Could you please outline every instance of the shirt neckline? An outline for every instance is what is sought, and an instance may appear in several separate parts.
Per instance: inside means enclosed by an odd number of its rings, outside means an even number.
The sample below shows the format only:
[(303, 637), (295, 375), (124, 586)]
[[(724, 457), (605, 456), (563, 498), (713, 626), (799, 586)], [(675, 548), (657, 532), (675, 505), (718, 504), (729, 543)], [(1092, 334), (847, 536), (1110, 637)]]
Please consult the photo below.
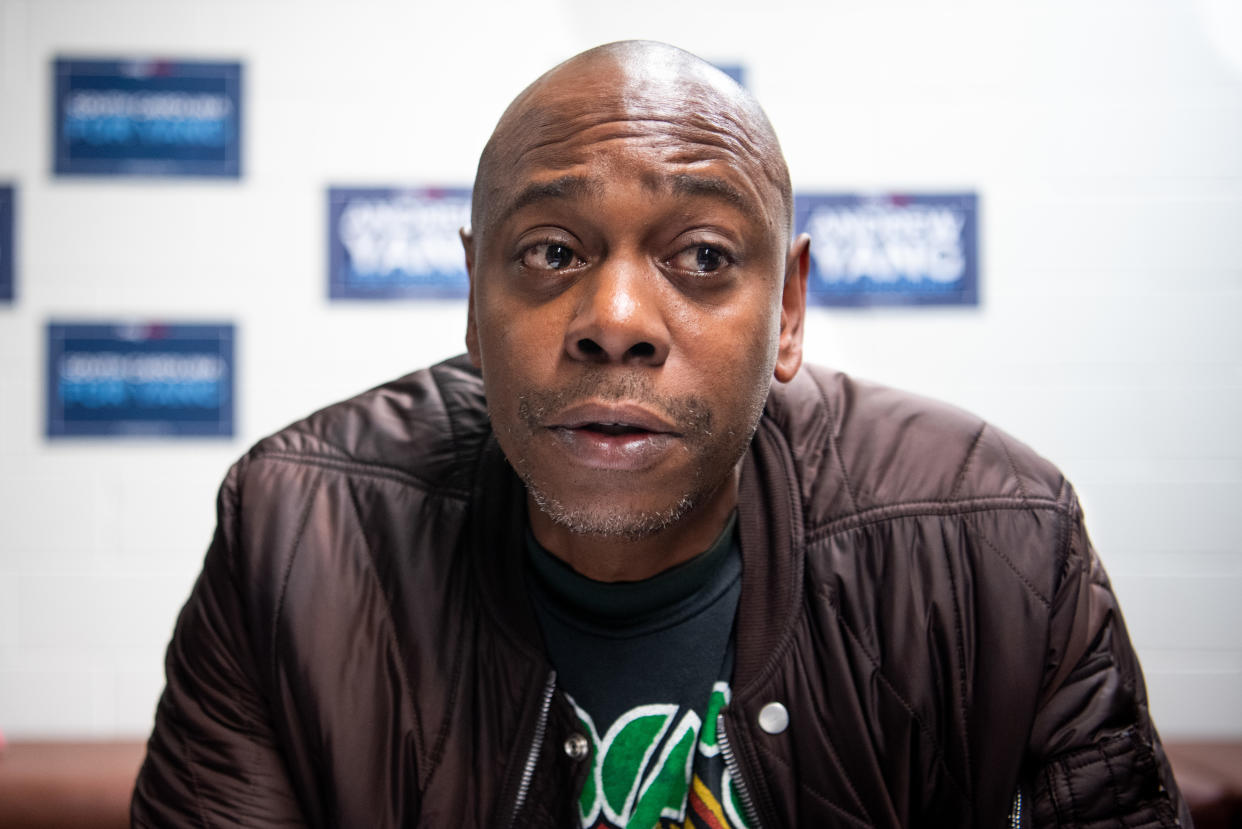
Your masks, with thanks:
[(636, 581), (605, 582), (592, 579), (577, 572), (542, 546), (527, 526), (525, 534), (528, 560), (535, 580), (550, 600), (572, 616), (605, 624), (623, 621), (628, 623), (651, 618), (673, 610), (704, 589), (727, 562), (733, 549), (737, 519), (735, 511), (729, 517), (723, 529), (707, 550), (688, 560), (648, 578)]

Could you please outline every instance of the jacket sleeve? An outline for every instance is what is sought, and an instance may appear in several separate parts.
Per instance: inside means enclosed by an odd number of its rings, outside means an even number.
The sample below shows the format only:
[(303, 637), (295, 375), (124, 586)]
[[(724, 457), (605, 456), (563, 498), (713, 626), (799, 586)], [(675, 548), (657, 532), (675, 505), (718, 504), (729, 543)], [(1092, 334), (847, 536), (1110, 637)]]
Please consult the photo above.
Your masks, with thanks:
[(244, 461), (231, 471), (219, 495), (217, 528), (200, 575), (180, 615), (166, 657), (166, 683), (131, 804), (131, 825), (143, 827), (300, 826), (305, 824), (276, 741), (266, 700), (260, 689), (258, 668), (245, 623), (244, 604), (236, 576), (238, 489)]
[(1031, 800), (1022, 810), (1037, 827), (1077, 827), (1109, 825), (1139, 827), (1192, 826), (1188, 810), (1182, 799), (1149, 714), (1142, 672), (1128, 636), (1118, 603), (1102, 566), (1088, 538), (1076, 502), (1069, 521), (1064, 575), (1054, 598), (1044, 685), (1032, 732), (1029, 758), (1033, 768), (1025, 787)]

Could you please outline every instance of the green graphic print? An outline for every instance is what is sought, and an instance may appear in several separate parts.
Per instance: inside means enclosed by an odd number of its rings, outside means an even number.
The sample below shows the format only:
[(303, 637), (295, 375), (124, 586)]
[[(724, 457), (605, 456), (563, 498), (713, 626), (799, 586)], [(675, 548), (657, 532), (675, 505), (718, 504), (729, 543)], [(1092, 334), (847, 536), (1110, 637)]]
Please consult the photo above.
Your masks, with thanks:
[(670, 704), (640, 705), (622, 714), (601, 736), (591, 716), (570, 698), (584, 731), (590, 736), (592, 768), (579, 798), (579, 816), (583, 829), (743, 829), (747, 827), (733, 782), (717, 744), (717, 715), (730, 698), (730, 687), (723, 681), (714, 685), (705, 718), (706, 728), (695, 711)]

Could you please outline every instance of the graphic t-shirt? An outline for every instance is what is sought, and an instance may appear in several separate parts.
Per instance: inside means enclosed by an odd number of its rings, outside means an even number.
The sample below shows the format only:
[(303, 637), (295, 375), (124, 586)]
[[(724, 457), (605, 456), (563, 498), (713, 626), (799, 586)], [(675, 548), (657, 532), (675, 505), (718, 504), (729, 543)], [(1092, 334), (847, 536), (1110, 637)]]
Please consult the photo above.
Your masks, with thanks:
[(582, 731), (591, 742), (591, 771), (579, 797), (578, 811), (582, 829), (651, 829), (655, 827), (741, 829), (747, 825), (717, 738), (717, 714), (729, 701), (732, 664), (731, 632), (740, 591), (741, 556), (735, 535), (735, 522), (732, 518), (712, 547), (695, 558), (642, 582), (604, 583), (585, 578), (543, 549), (527, 532), (534, 603), (558, 682), (574, 706)]

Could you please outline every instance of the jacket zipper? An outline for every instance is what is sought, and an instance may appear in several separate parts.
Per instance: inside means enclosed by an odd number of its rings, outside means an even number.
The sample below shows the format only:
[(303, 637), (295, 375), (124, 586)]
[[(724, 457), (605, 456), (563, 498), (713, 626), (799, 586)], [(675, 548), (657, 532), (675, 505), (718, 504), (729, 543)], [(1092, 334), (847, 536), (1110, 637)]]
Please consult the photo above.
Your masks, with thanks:
[(537, 762), (545, 738), (548, 719), (556, 684), (556, 673), (554, 669), (549, 675), (545, 685), (539, 714), (536, 724), (533, 742), (528, 752), (521, 777), (509, 827), (516, 827), (519, 816), (527, 798)]
[[(723, 713), (719, 713), (717, 720), (717, 740), (728, 771), (741, 801), (749, 829), (760, 829), (760, 824), (755, 806), (750, 794), (745, 785), (740, 772), (740, 767), (729, 743), (725, 730), (725, 722)], [(727, 792), (722, 792), (722, 796), (727, 796)]]
[(1014, 799), (1009, 816), (1009, 820), (1008, 825), (1009, 829), (1021, 829), (1022, 823), (1021, 817), (1023, 801), (1021, 787), (1019, 786), (1015, 793)]

